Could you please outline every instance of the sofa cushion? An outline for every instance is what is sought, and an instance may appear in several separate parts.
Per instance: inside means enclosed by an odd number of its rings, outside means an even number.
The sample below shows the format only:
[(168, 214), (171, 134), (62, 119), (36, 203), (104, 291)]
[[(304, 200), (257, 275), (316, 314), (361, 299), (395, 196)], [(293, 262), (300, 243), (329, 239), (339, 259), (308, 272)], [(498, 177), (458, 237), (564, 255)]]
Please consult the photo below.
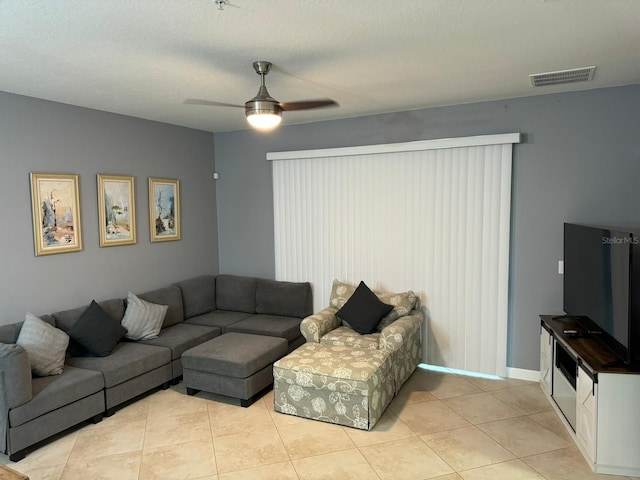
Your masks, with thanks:
[(345, 304), (335, 315), (341, 319), (357, 332), (363, 334), (367, 334), (372, 333), (380, 322), (393, 308), (393, 306), (385, 304), (361, 281), (353, 294)]
[(162, 305), (167, 305), (168, 309), (163, 321), (162, 328), (183, 322), (184, 318), (184, 311), (182, 297), (182, 293), (179, 287), (174, 285), (163, 288), (136, 295), (141, 299), (151, 303)]
[(231, 275), (219, 275), (216, 279), (216, 307), (221, 310), (254, 313), (256, 312), (256, 294), (257, 278)]
[(20, 330), (22, 326), (22, 322), (18, 323), (15, 323), (7, 325), (0, 325), (0, 343), (10, 344), (14, 344), (19, 334)]
[(186, 280), (175, 284), (180, 288), (182, 294), (184, 313), (184, 318), (188, 319), (195, 316), (205, 314), (216, 310), (215, 295), (215, 276), (208, 275), (206, 276), (201, 276)]
[(221, 332), (219, 328), (196, 325), (191, 325), (182, 323), (162, 329), (158, 337), (150, 340), (146, 340), (142, 341), (143, 344), (167, 347), (171, 350), (172, 360), (179, 359), (183, 352), (206, 341), (219, 336)]
[(6, 407), (10, 409), (30, 401), (32, 397), (32, 377), (28, 354), (24, 348), (16, 344), (10, 344), (0, 343), (0, 375), (4, 375), (3, 384), (6, 394)]
[(216, 327), (220, 328), (223, 334), (225, 332), (228, 326), (242, 320), (249, 318), (253, 314), (244, 312), (234, 312), (219, 310), (215, 311), (193, 317), (185, 321), (186, 324), (200, 325)]
[(171, 362), (171, 353), (169, 348), (146, 345), (136, 342), (123, 341), (118, 344), (108, 357), (72, 357), (67, 359), (67, 365), (98, 371), (103, 374), (105, 387), (109, 388), (168, 364)]
[(416, 306), (418, 300), (416, 294), (412, 291), (406, 291), (408, 292), (397, 293), (375, 292), (377, 296), (382, 302), (393, 306), (393, 309), (381, 321), (376, 328), (379, 332), (399, 318), (409, 314), (412, 309)]
[[(66, 332), (79, 320), (80, 316), (84, 313), (88, 306), (86, 305), (81, 307), (53, 313), (52, 316), (55, 320), (55, 326)], [(124, 313), (124, 301), (120, 298), (97, 302), (102, 309), (114, 319), (120, 322)], [(42, 317), (45, 321), (47, 320), (43, 317)]]
[(300, 327), (301, 319), (296, 317), (289, 317), (257, 314), (232, 324), (227, 327), (226, 331), (278, 337), (285, 338), (290, 342), (301, 336)]
[(136, 341), (157, 338), (163, 324), (164, 319), (168, 309), (168, 305), (161, 305), (148, 302), (139, 298), (130, 291), (127, 298), (127, 307), (122, 322), (122, 326), (127, 330), (125, 336), (127, 338)]
[(342, 346), (351, 348), (374, 349), (379, 349), (381, 333), (377, 332), (365, 335), (360, 334), (349, 327), (341, 326), (330, 331), (321, 337), (320, 343), (336, 346)]
[(104, 388), (103, 378), (100, 372), (75, 368), (71, 366), (66, 366), (62, 375), (37, 378), (33, 378), (33, 397), (31, 401), (14, 409), (9, 412), (9, 420), (12, 427), (18, 426), (40, 416), (100, 391)]
[(256, 313), (304, 318), (312, 314), (313, 310), (311, 285), (307, 282), (290, 282), (262, 279), (258, 279), (256, 287)]
[(356, 286), (334, 279), (330, 296), (330, 306), (339, 309), (343, 307), (346, 303), (348, 299), (352, 296), (356, 288)]
[(125, 328), (121, 326), (119, 322), (106, 313), (102, 307), (94, 300), (81, 316), (68, 331), (68, 336), (91, 354), (98, 356), (105, 356), (109, 355), (115, 346), (127, 332)]
[(69, 337), (65, 332), (50, 325), (31, 313), (27, 313), (23, 324), (17, 339), (16, 343), (21, 346), (27, 351), (32, 372), (38, 376), (58, 375), (62, 373), (63, 369), (66, 351), (69, 341)]

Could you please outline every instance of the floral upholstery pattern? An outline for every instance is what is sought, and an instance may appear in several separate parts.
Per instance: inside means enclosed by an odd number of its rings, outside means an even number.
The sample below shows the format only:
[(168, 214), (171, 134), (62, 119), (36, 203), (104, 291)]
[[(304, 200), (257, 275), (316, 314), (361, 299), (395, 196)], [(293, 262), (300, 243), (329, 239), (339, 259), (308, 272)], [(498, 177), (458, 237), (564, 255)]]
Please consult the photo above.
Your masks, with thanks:
[(386, 327), (398, 319), (409, 314), (414, 308), (419, 308), (418, 298), (413, 291), (409, 291), (401, 293), (382, 293), (376, 292), (376, 294), (383, 303), (394, 306), (393, 310), (383, 318), (377, 328), (378, 331), (382, 331)]
[(366, 430), (372, 429), (394, 396), (394, 384), (390, 353), (382, 350), (363, 349), (315, 343), (306, 343), (285, 357), (274, 363), (274, 409), (279, 412)]
[(329, 307), (304, 319), (300, 327), (307, 343), (274, 364), (274, 409), (279, 412), (364, 429), (371, 429), (394, 396), (420, 363), (422, 355), (421, 338), (424, 315), (416, 295), (411, 291), (397, 294), (373, 292), (384, 302), (395, 307), (381, 322), (376, 333), (362, 335), (342, 324), (336, 313), (352, 295), (357, 287), (334, 280)]
[(422, 355), (421, 340), (421, 328), (423, 321), (422, 311), (414, 310), (410, 314), (400, 318), (381, 331), (379, 348), (384, 351), (390, 352), (394, 374), (395, 392), (397, 394), (401, 387), (413, 372), (418, 364), (421, 362)]
[(413, 292), (405, 292), (412, 295), (398, 294), (376, 294), (390, 296), (385, 298), (391, 305), (393, 296), (401, 297), (397, 305), (403, 312), (413, 301), (414, 307), (404, 315), (397, 318), (379, 332), (366, 335), (361, 335), (349, 328), (341, 325), (341, 320), (335, 315), (338, 309), (335, 305), (339, 305), (346, 301), (355, 288), (336, 280), (333, 285), (331, 306), (326, 308), (320, 312), (304, 319), (301, 323), (301, 331), (307, 342), (354, 348), (379, 349), (390, 353), (393, 373), (394, 393), (397, 393), (422, 359), (421, 336), (424, 316), (417, 298)]
[(364, 335), (360, 334), (349, 327), (341, 326), (327, 333), (320, 338), (320, 343), (325, 344), (358, 348), (373, 349), (379, 349), (381, 333), (377, 333)]
[(330, 307), (336, 308), (337, 311), (344, 306), (347, 301), (353, 294), (357, 286), (341, 282), (337, 280), (333, 280), (332, 289), (330, 297)]
[(339, 308), (329, 307), (321, 311), (304, 319), (301, 323), (300, 327), (302, 335), (304, 336), (307, 342), (312, 342), (319, 343), (321, 337), (337, 327), (341, 324), (341, 320), (335, 315)]

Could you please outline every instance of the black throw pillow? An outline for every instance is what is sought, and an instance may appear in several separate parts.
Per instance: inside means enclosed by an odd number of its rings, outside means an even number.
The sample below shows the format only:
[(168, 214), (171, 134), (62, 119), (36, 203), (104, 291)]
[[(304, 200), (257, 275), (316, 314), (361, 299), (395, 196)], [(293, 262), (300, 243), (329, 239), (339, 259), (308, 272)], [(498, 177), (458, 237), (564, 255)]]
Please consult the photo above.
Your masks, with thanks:
[(348, 323), (352, 329), (361, 334), (368, 334), (373, 332), (379, 323), (394, 307), (384, 303), (361, 281), (353, 294), (344, 305), (336, 314), (339, 318)]
[(69, 337), (79, 344), (89, 353), (99, 357), (108, 356), (127, 331), (121, 324), (106, 313), (98, 303), (93, 300), (90, 305), (82, 314), (78, 320), (67, 333)]

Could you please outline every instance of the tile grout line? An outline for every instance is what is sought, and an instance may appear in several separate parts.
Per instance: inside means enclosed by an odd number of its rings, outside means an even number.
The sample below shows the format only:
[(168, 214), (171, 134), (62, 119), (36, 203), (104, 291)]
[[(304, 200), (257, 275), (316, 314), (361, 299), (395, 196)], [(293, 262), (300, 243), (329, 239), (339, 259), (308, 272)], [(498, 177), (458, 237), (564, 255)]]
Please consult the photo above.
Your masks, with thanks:
[(216, 469), (216, 476), (219, 480), (220, 475), (219, 468), (215, 445), (215, 438), (213, 432), (212, 420), (211, 416), (211, 412), (208, 404), (206, 404), (207, 417), (209, 425), (209, 428), (211, 436), (211, 446)]
[(150, 408), (150, 401), (147, 399), (145, 399), (146, 403), (145, 402), (146, 410), (145, 425), (142, 442), (142, 447), (141, 447), (137, 478), (139, 480), (142, 473), (142, 468), (145, 449), (145, 445), (147, 434), (147, 429), (149, 424)]

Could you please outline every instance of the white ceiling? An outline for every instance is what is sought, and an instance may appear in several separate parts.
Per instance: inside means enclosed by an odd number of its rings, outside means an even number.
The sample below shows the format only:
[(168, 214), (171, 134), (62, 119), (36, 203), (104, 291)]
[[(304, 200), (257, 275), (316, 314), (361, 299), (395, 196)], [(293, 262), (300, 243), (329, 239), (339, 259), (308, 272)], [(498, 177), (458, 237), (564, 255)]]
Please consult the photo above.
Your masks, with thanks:
[[(284, 124), (289, 124), (469, 102), (640, 83), (640, 0), (233, 0), (222, 10), (211, 0), (0, 0), (0, 91), (9, 92), (210, 131), (227, 131), (247, 128), (242, 109), (184, 104), (191, 98), (242, 104), (256, 94), (260, 82), (251, 65), (257, 59), (275, 63), (266, 83), (272, 96), (281, 101), (330, 97), (340, 103), (339, 108), (284, 113)], [(529, 74), (597, 65), (594, 81), (561, 86), (531, 88)]]

